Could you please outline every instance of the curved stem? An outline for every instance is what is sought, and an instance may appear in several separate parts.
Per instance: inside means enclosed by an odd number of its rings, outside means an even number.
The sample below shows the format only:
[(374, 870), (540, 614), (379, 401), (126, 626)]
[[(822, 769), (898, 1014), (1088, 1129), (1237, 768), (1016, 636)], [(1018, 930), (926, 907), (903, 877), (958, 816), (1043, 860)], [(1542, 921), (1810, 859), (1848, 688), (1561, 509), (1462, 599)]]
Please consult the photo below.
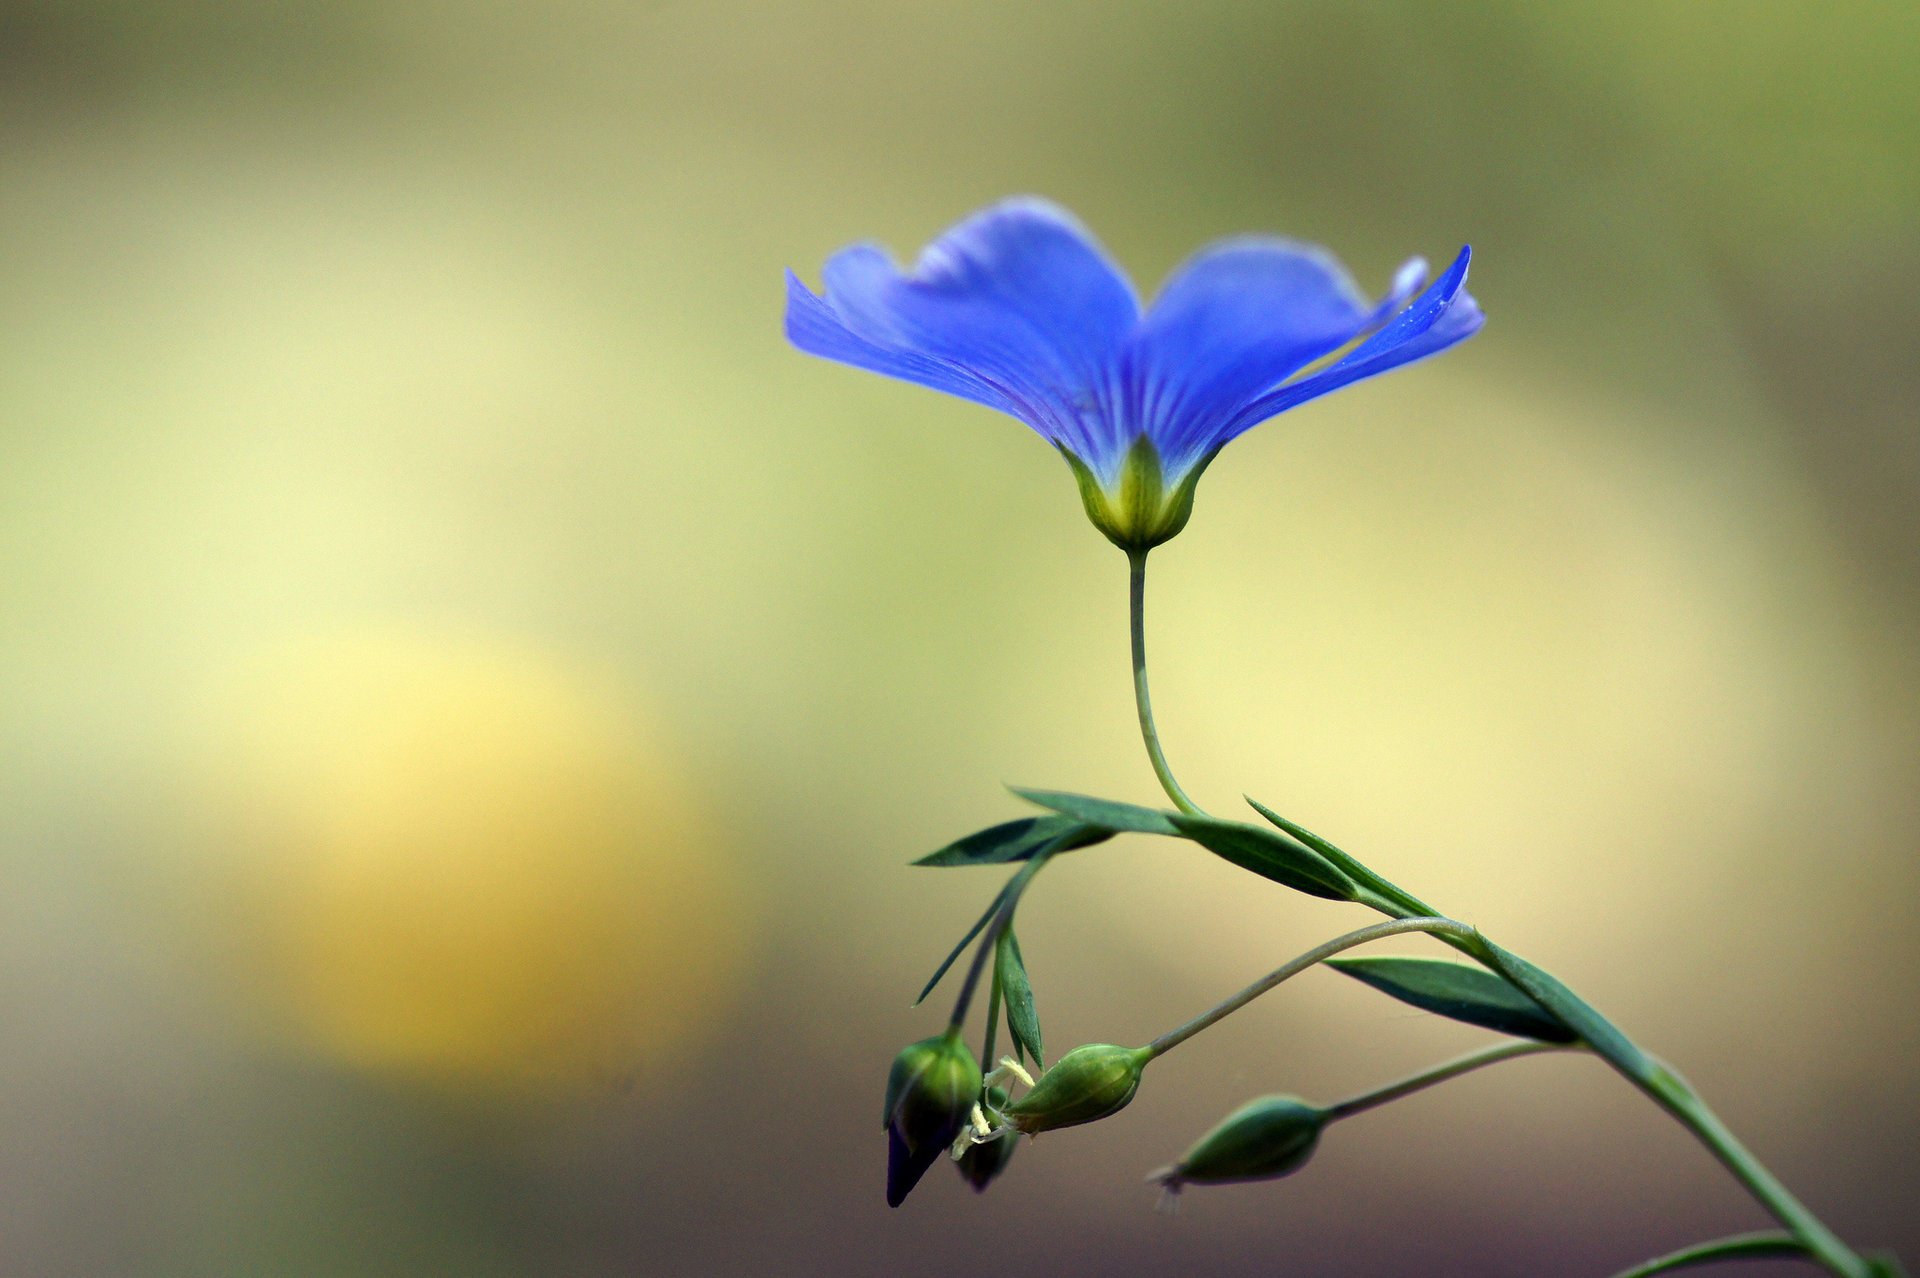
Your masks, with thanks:
[[(1315, 838), (1308, 841), (1341, 864), (1364, 886), (1378, 885), (1368, 903), (1396, 917), (1392, 922), (1356, 931), (1309, 952), (1185, 1026), (1151, 1042), (1147, 1050), (1156, 1057), (1208, 1027), (1281, 982), (1345, 948), (1406, 931), (1426, 931), (1462, 950), (1559, 1015), (1598, 1055), (1686, 1127), (1803, 1246), (1808, 1257), (1841, 1278), (1873, 1278), (1876, 1268), (1841, 1240), (1784, 1186), (1678, 1076), (1645, 1053), (1611, 1022), (1553, 978), (1489, 942), (1477, 930), (1436, 915), (1413, 915), (1415, 898), (1396, 889), (1347, 854)], [(1157, 777), (1176, 806), (1191, 815), (1201, 812), (1173, 777), (1154, 728), (1148, 692), (1144, 637), (1144, 551), (1130, 553), (1130, 612), (1135, 691), (1143, 738)]]
[(1474, 935), (1473, 929), (1450, 919), (1428, 917), (1399, 919), (1364, 927), (1335, 938), (1299, 956), (1188, 1023), (1153, 1040), (1146, 1048), (1152, 1058), (1161, 1055), (1215, 1024), (1285, 981), (1343, 951), (1381, 939), (1410, 932), (1426, 932), (1431, 934)]
[(1149, 691), (1145, 647), (1144, 615), (1146, 550), (1129, 551), (1130, 579), (1130, 620), (1132, 667), (1136, 704), (1142, 737), (1153, 768), (1162, 787), (1179, 810), (1190, 815), (1202, 815), (1202, 810), (1186, 793), (1174, 776), (1163, 752), (1154, 721)]
[(1869, 1278), (1872, 1272), (1867, 1262), (1839, 1238), (1785, 1187), (1739, 1140), (1725, 1124), (1676, 1073), (1656, 1061), (1656, 1077), (1642, 1083), (1641, 1089), (1689, 1129), (1767, 1211), (1792, 1232), (1809, 1255), (1841, 1278)]
[(1495, 1063), (1523, 1056), (1580, 1049), (1573, 1045), (1526, 1040), (1504, 1043), (1460, 1057), (1413, 1076), (1325, 1107), (1324, 1112), (1330, 1121), (1349, 1117), (1391, 1102), (1440, 1083)]

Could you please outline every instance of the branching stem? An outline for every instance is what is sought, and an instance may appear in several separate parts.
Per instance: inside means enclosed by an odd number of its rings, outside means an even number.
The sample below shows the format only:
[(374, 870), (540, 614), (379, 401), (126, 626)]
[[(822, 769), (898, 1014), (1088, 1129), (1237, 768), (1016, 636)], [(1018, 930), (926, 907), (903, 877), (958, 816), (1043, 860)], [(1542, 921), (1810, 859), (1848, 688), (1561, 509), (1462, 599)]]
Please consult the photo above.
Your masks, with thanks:
[(1472, 935), (1474, 930), (1450, 919), (1431, 917), (1392, 920), (1362, 928), (1332, 939), (1292, 960), (1186, 1024), (1153, 1040), (1146, 1048), (1156, 1058), (1229, 1016), (1265, 993), (1302, 972), (1346, 950), (1378, 940), (1411, 932), (1422, 932), (1438, 935)]
[[(1639, 1049), (1609, 1021), (1553, 981), (1555, 989), (1585, 1022), (1581, 1032), (1590, 1048), (1670, 1114), (1682, 1123), (1793, 1236), (1809, 1257), (1840, 1278), (1872, 1278), (1877, 1269), (1830, 1230), (1757, 1159), (1682, 1079)], [(1422, 931), (1436, 935), (1512, 981), (1513, 975), (1494, 966), (1495, 951), (1476, 930), (1434, 914), (1413, 914), (1418, 899), (1401, 892), (1345, 853), (1338, 853), (1343, 867), (1372, 892), (1368, 903), (1400, 918), (1347, 934), (1303, 955), (1188, 1024), (1156, 1040), (1148, 1047), (1157, 1057), (1296, 974), (1347, 948), (1401, 932)], [(1134, 688), (1142, 735), (1153, 770), (1171, 800), (1183, 813), (1202, 814), (1175, 779), (1160, 744), (1149, 700), (1144, 633), (1145, 551), (1130, 552), (1130, 619)]]
[(1580, 1050), (1576, 1045), (1525, 1040), (1503, 1043), (1460, 1057), (1399, 1081), (1328, 1106), (1324, 1110), (1330, 1120), (1346, 1118), (1394, 1101), (1459, 1076), (1502, 1061), (1535, 1054)]

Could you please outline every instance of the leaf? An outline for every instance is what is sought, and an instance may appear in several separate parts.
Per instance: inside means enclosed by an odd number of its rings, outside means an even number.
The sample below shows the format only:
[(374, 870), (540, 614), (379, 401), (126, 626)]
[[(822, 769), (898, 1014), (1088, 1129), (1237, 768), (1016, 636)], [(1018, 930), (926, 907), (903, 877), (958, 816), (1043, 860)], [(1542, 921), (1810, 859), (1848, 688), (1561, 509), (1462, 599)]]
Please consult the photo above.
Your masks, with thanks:
[(1554, 1043), (1573, 1043), (1579, 1037), (1553, 1014), (1498, 975), (1473, 966), (1446, 960), (1411, 957), (1359, 957), (1328, 959), (1326, 964), (1395, 998), (1429, 1012), (1502, 1033)]
[(1482, 937), (1486, 960), (1499, 974), (1542, 1007), (1601, 1056), (1630, 1077), (1664, 1090), (1673, 1082), (1666, 1071), (1589, 1004), (1573, 993), (1564, 983), (1528, 961)]
[(1352, 901), (1357, 895), (1355, 886), (1345, 874), (1312, 849), (1285, 836), (1254, 826), (1210, 817), (1183, 815), (1170, 816), (1170, 822), (1178, 832), (1232, 863), (1268, 879), (1307, 894), (1331, 900)]
[(1695, 1245), (1655, 1259), (1621, 1272), (1614, 1278), (1645, 1278), (1686, 1268), (1728, 1260), (1807, 1255), (1805, 1245), (1789, 1234), (1775, 1232), (1737, 1235)]
[(1041, 1032), (1031, 987), (1015, 932), (1010, 925), (1001, 934), (997, 943), (996, 968), (1005, 1002), (1008, 1027), (1017, 1048), (1025, 1051), (1037, 1064), (1044, 1065)]
[(1010, 863), (1027, 860), (1041, 848), (1065, 835), (1081, 833), (1057, 850), (1065, 851), (1098, 843), (1112, 837), (1109, 831), (1087, 827), (1070, 817), (1056, 814), (1009, 821), (969, 835), (913, 862), (915, 866), (946, 867)]
[(1430, 915), (1437, 912), (1416, 897), (1388, 881), (1331, 842), (1282, 816), (1249, 796), (1246, 801), (1270, 823), (1315, 851), (1358, 884), (1387, 901), (1419, 914)]
[(979, 935), (996, 913), (1012, 887), (1010, 881), (993, 899), (983, 914), (954, 947), (929, 980), (912, 1005), (917, 1006), (929, 996), (974, 938)]
[(1172, 821), (1173, 814), (1150, 808), (1066, 792), (1014, 788), (1013, 793), (1039, 806), (1108, 832), (1135, 832), (1179, 837), (1180, 833)]

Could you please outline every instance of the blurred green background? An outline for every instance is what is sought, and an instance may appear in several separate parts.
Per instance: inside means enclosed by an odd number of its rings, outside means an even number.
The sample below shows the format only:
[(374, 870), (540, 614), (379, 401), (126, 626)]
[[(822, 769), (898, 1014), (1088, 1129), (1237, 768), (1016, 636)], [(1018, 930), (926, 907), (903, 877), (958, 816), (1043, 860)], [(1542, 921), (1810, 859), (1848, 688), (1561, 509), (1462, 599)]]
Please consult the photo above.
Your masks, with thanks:
[[(1330, 244), (1370, 289), (1415, 251), (1441, 261), (1470, 239), (1487, 332), (1450, 356), (1314, 404), (1238, 442), (1208, 474), (1190, 530), (1156, 555), (1152, 626), (1162, 730), (1186, 784), (1221, 809), (1250, 791), (1555, 970), (1669, 1058), (1846, 1237), (1920, 1255), (1916, 837), (1920, 830), (1920, 321), (1920, 9), (1906, 2), (989, 4), (2, 2), (0, 29), (0, 1271), (15, 1275), (1168, 1273), (1344, 1275), (1593, 1273), (1761, 1218), (1678, 1129), (1591, 1062), (1520, 1062), (1352, 1123), (1293, 1181), (1196, 1193), (1170, 1221), (1139, 1179), (1247, 1095), (1282, 1089), (1331, 1100), (1478, 1041), (1328, 974), (1301, 980), (1162, 1065), (1121, 1119), (1032, 1144), (983, 1200), (940, 1169), (899, 1213), (883, 1206), (879, 1088), (891, 1053), (942, 1018), (906, 1002), (1000, 877), (905, 868), (911, 856), (1018, 811), (1003, 781), (1155, 798), (1130, 720), (1122, 559), (1085, 524), (1066, 468), (1027, 430), (977, 407), (799, 357), (780, 338), (781, 274), (864, 237), (909, 254), (954, 219), (1009, 192), (1049, 194), (1092, 224), (1145, 288), (1211, 236), (1266, 229)], [(1136, 838), (1050, 870), (1021, 917), (1050, 1044), (1144, 1040), (1360, 916), (1261, 886), (1211, 858)]]

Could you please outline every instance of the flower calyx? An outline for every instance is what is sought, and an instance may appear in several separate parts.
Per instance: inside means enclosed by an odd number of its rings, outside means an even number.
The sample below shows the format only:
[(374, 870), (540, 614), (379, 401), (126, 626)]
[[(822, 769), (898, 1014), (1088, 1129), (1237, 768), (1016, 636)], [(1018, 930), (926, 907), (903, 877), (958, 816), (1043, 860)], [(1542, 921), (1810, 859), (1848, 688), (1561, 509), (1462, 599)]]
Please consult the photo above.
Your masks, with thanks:
[(1096, 1044), (1079, 1046), (1063, 1056), (1037, 1080), (1034, 1088), (1001, 1112), (1005, 1125), (1027, 1135), (1097, 1121), (1124, 1109), (1136, 1093), (1144, 1068), (1153, 1055), (1149, 1049)]
[(888, 1080), (882, 1118), (889, 1145), (887, 1195), (888, 1206), (897, 1207), (967, 1125), (982, 1094), (983, 1077), (975, 1058), (955, 1034), (945, 1034), (909, 1045), (894, 1060)]

